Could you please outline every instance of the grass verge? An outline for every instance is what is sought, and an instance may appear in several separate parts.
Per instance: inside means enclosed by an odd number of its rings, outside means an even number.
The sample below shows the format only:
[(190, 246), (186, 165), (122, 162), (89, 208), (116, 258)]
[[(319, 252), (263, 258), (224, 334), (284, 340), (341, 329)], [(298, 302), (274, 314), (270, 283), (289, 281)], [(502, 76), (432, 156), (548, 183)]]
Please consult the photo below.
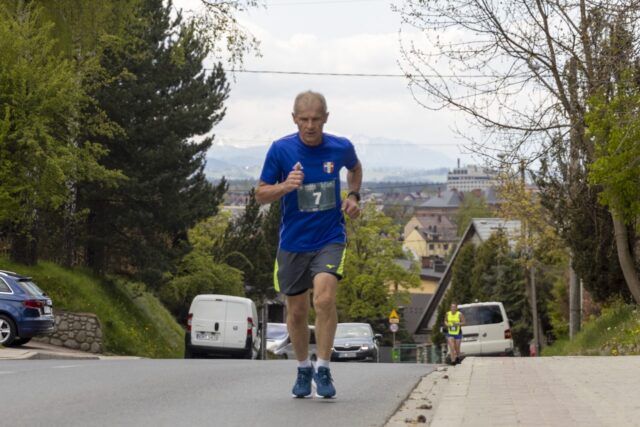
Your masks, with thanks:
[(106, 352), (119, 355), (132, 355), (155, 358), (178, 358), (183, 356), (183, 347), (184, 331), (157, 298), (141, 284), (128, 282), (120, 278), (108, 277), (98, 277), (83, 269), (78, 268), (68, 269), (49, 262), (41, 262), (34, 266), (26, 266), (13, 263), (4, 258), (0, 258), (0, 269), (10, 270), (30, 277), (52, 298), (55, 309), (73, 312), (86, 312), (95, 314), (100, 320), (103, 332), (103, 343)]
[(552, 345), (544, 349), (542, 353), (543, 356), (572, 355), (635, 355), (640, 354), (640, 307), (619, 302), (615, 302), (603, 310), (601, 315), (584, 323), (581, 330), (573, 340), (565, 339), (558, 340)]

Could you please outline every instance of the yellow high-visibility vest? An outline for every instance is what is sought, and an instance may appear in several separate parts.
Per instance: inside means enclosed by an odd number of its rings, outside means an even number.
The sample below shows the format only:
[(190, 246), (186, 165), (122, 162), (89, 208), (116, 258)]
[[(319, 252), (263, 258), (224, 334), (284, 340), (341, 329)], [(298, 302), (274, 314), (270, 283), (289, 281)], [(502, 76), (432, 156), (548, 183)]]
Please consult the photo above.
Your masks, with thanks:
[(447, 316), (448, 334), (453, 335), (459, 335), (461, 332), (461, 325), (460, 327), (461, 319), (461, 315), (460, 311), (456, 311), (456, 313), (453, 313), (449, 310), (446, 315)]

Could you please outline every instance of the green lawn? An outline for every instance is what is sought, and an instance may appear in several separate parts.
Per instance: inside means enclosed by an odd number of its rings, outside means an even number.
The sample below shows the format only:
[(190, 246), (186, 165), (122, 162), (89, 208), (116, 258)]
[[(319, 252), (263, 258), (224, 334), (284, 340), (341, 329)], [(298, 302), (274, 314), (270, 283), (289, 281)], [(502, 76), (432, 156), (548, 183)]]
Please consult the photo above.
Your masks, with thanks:
[(617, 302), (602, 311), (601, 315), (588, 321), (582, 325), (582, 329), (573, 340), (563, 339), (544, 349), (542, 356), (568, 355), (629, 355), (640, 354), (640, 307), (636, 305), (630, 305)]
[(97, 277), (84, 269), (67, 269), (50, 262), (41, 262), (35, 266), (26, 266), (15, 264), (4, 258), (0, 258), (0, 269), (10, 270), (30, 277), (52, 298), (55, 309), (73, 312), (87, 312), (97, 314), (102, 326), (105, 351), (112, 354), (123, 355), (132, 355), (156, 358), (179, 358), (183, 356), (184, 331), (155, 296), (148, 292), (142, 284), (127, 282), (121, 279)]

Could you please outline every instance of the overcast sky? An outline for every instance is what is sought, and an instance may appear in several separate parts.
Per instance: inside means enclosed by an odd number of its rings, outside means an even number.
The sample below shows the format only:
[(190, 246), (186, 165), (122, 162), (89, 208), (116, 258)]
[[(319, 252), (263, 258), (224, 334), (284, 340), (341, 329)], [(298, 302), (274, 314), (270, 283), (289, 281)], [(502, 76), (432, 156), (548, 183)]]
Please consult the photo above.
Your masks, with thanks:
[[(297, 93), (309, 89), (322, 92), (327, 98), (330, 115), (325, 131), (350, 137), (357, 141), (363, 137), (394, 139), (427, 146), (446, 155), (449, 159), (462, 158), (464, 163), (471, 163), (473, 159), (464, 153), (463, 142), (452, 130), (456, 119), (459, 126), (465, 123), (448, 111), (433, 112), (420, 107), (413, 98), (404, 78), (384, 77), (329, 77), (238, 73), (232, 85), (225, 119), (215, 130), (217, 140), (237, 146), (264, 145), (281, 136), (295, 131), (290, 115), (293, 99)], [(254, 9), (241, 15), (241, 22), (260, 40), (262, 57), (248, 57), (245, 61), (246, 70), (265, 70), (337, 73), (402, 74), (399, 64), (399, 44), (400, 16), (391, 10), (391, 4), (401, 5), (401, 1), (375, 0), (274, 0), (267, 2), (267, 7)], [(199, 7), (200, 0), (173, 0), (176, 6), (189, 11)], [(443, 166), (454, 166), (443, 159)], [(419, 39), (419, 34), (405, 34)]]

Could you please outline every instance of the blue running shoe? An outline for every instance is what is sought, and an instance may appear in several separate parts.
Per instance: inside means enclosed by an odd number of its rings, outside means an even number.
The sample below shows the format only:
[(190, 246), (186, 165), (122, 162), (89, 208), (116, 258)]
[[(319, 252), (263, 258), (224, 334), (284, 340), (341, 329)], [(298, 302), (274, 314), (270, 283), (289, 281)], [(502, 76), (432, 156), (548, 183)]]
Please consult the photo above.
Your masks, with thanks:
[(319, 367), (313, 378), (316, 384), (316, 397), (331, 398), (335, 396), (336, 392), (331, 375), (330, 369), (325, 367)]
[(312, 389), (313, 367), (308, 367), (304, 368), (300, 367), (299, 366), (298, 371), (297, 379), (292, 390), (293, 397), (298, 398), (304, 398), (311, 397), (312, 393)]

